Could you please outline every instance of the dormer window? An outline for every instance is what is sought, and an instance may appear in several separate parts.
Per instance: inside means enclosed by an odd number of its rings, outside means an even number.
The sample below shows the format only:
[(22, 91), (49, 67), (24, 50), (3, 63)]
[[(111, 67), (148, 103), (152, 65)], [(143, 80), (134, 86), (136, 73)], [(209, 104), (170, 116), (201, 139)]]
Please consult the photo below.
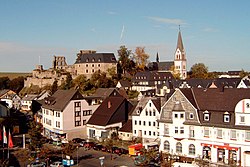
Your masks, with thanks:
[(190, 119), (193, 119), (194, 117), (193, 113), (190, 113), (189, 116)]
[(86, 62), (89, 62), (89, 59), (87, 57)]
[(248, 103), (246, 103), (246, 108), (250, 108), (250, 104)]
[(96, 60), (93, 58), (92, 61), (93, 62)]
[(230, 116), (228, 112), (225, 112), (224, 115), (223, 119), (224, 117), (224, 122), (230, 122)]
[(100, 62), (101, 60), (99, 57), (98, 61)]
[(209, 113), (210, 112), (206, 111), (202, 114), (204, 114), (204, 121), (209, 121), (210, 119)]

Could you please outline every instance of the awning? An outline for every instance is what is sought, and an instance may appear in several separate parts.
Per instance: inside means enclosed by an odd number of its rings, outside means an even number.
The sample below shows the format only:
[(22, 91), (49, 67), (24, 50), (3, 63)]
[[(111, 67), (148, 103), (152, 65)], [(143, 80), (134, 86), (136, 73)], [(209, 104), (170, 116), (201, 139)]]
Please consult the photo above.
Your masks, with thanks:
[(214, 148), (224, 149), (229, 150), (233, 150), (238, 151), (239, 148), (237, 147), (232, 147), (228, 145), (213, 145)]
[(201, 146), (212, 147), (214, 145), (206, 143), (201, 143)]

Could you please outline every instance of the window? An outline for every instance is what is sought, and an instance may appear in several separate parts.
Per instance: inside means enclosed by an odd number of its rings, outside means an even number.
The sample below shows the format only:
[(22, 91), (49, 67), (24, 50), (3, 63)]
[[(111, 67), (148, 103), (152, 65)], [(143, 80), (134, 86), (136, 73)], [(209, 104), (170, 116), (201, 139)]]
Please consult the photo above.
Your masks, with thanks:
[(156, 125), (154, 121), (153, 124), (154, 127)]
[(83, 125), (86, 125), (86, 120), (83, 120)]
[(151, 131), (149, 131), (149, 135), (151, 136)]
[(75, 121), (75, 128), (77, 126), (81, 126), (81, 121)]
[(75, 107), (80, 107), (80, 102), (75, 102)]
[(139, 121), (139, 125), (141, 125), (141, 121)]
[(224, 122), (230, 122), (230, 116), (228, 112), (225, 112), (224, 115)]
[(193, 113), (190, 113), (189, 116), (190, 119), (193, 119), (194, 117)]
[(204, 121), (209, 121), (209, 113), (210, 112), (206, 111), (202, 114), (204, 114)]
[(86, 61), (87, 62), (90, 60), (87, 58)]
[(80, 117), (81, 113), (80, 111), (75, 111), (75, 117)]
[(204, 129), (204, 137), (209, 137), (209, 129), (210, 128), (206, 127)]
[(88, 67), (88, 64), (86, 64), (86, 67)]
[(240, 116), (240, 123), (245, 123), (245, 116)]
[(100, 64), (98, 64), (98, 67), (100, 67)]
[(165, 140), (167, 141), (164, 141), (164, 150), (168, 151), (169, 153), (170, 149), (170, 145), (169, 141)]
[(178, 134), (178, 127), (175, 127), (175, 134)]
[(146, 135), (146, 131), (144, 131), (144, 135)]
[(149, 107), (151, 107), (151, 103), (149, 103)]
[(178, 118), (178, 114), (174, 114), (174, 117), (177, 118)]
[(88, 70), (86, 70), (86, 73), (88, 73)]
[(94, 73), (94, 71), (96, 70), (92, 69), (92, 73)]
[(190, 144), (189, 147), (189, 154), (191, 155), (195, 155), (195, 146), (192, 144)]
[(148, 111), (146, 109), (146, 116), (148, 116)]
[(136, 134), (136, 130), (134, 130), (134, 134)]
[(217, 138), (220, 138), (221, 140), (222, 136), (222, 129), (217, 129)]
[(176, 145), (176, 153), (182, 153), (182, 144), (179, 142), (177, 142)]
[(151, 126), (151, 122), (149, 120), (149, 126)]
[(189, 128), (189, 136), (190, 138), (194, 138), (195, 137), (194, 128), (195, 127), (191, 126)]
[(135, 125), (137, 125), (137, 120), (135, 120)]
[(60, 112), (56, 112), (56, 117), (60, 117)]
[(59, 128), (60, 128), (60, 122), (58, 121), (56, 121), (56, 127)]
[(230, 138), (234, 140), (236, 139), (236, 130), (231, 130), (231, 134)]
[(184, 127), (180, 127), (180, 133), (183, 134), (184, 134)]
[(250, 131), (246, 131), (245, 134), (245, 140), (250, 141)]
[(154, 137), (156, 135), (154, 131), (153, 134)]
[(143, 123), (144, 127), (146, 124), (144, 120)]
[(93, 115), (92, 114), (92, 110), (83, 110), (83, 116)]
[(180, 118), (184, 118), (184, 114), (182, 114), (184, 113), (180, 114)]
[(169, 126), (166, 124), (164, 124), (164, 135), (169, 135)]
[(153, 116), (156, 116), (156, 112), (154, 108), (153, 112)]
[(152, 112), (150, 110), (149, 115), (152, 116)]
[(246, 103), (246, 108), (250, 108), (250, 104), (248, 103)]

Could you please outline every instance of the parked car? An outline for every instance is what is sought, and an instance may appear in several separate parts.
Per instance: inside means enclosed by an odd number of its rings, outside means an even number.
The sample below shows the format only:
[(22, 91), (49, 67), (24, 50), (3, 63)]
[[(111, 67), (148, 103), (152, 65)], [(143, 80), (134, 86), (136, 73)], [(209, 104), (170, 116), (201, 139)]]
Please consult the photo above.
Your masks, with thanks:
[(80, 142), (85, 141), (85, 139), (77, 138), (73, 138), (72, 141), (74, 143), (82, 143)]
[(84, 145), (86, 141), (84, 140), (80, 142), (79, 146), (84, 147)]
[(112, 153), (116, 152), (114, 151), (119, 147), (114, 147), (116, 146), (112, 147), (111, 148), (107, 150), (107, 152)]
[(26, 166), (28, 167), (46, 167), (46, 163), (44, 162), (33, 162), (29, 165)]
[(107, 152), (107, 150), (108, 150), (106, 146), (104, 146), (100, 149), (102, 150), (100, 151)]
[(104, 147), (100, 144), (98, 144), (92, 147), (94, 148), (92, 149), (96, 150), (100, 150)]
[(55, 161), (57, 162), (52, 162), (54, 163), (50, 164), (50, 167), (63, 167), (63, 166), (62, 162), (58, 161)]
[(57, 136), (51, 136), (51, 139), (54, 141), (60, 141), (60, 138)]
[(127, 150), (123, 148), (118, 148), (114, 150), (114, 153), (119, 155), (124, 154), (128, 154), (128, 150)]
[(89, 149), (94, 147), (96, 144), (93, 142), (85, 142), (84, 145), (84, 147)]

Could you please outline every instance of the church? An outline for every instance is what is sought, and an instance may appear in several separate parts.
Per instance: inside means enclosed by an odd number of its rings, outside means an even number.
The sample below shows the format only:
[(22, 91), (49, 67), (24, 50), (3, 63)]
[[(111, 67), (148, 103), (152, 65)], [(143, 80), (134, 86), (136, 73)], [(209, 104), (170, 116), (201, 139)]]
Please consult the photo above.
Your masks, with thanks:
[(178, 37), (177, 44), (177, 45), (174, 56), (174, 61), (168, 61), (160, 62), (158, 53), (157, 52), (156, 58), (156, 62), (152, 62), (148, 64), (148, 67), (150, 71), (173, 71), (174, 74), (178, 74), (181, 80), (182, 79), (186, 79), (187, 75), (187, 71), (186, 64), (187, 66), (186, 54), (183, 43), (180, 28), (179, 29)]

